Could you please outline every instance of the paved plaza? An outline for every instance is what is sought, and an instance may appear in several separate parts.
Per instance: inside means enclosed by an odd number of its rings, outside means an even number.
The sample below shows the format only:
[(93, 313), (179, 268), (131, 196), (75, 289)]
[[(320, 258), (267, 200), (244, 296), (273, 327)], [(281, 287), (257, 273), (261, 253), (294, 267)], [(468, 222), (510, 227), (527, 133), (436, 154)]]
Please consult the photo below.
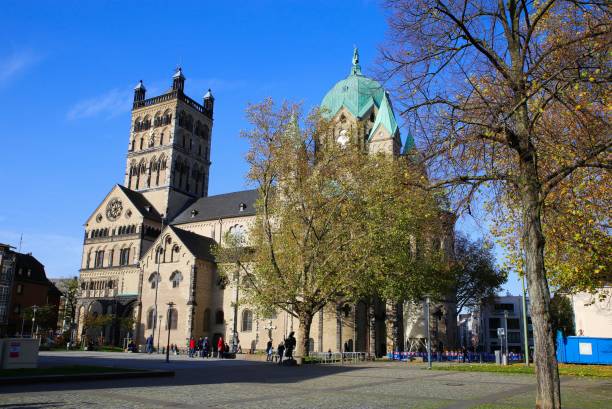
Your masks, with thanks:
[[(300, 367), (283, 367), (269, 363), (239, 360), (191, 359), (184, 357), (171, 357), (172, 362), (167, 365), (161, 355), (153, 355), (95, 352), (42, 352), (40, 361), (41, 366), (64, 365), (103, 365), (147, 369), (173, 369), (177, 375), (172, 378), (155, 378), (39, 384), (19, 386), (0, 386), (0, 408), (255, 408), (499, 408), (508, 409), (533, 407), (535, 389), (535, 377), (528, 375), (517, 375), (439, 371), (428, 371), (422, 365), (395, 363), (370, 363), (362, 365), (307, 365)], [(577, 409), (608, 408), (612, 397), (612, 380), (604, 378), (583, 378), (567, 377), (562, 379), (563, 407)]]

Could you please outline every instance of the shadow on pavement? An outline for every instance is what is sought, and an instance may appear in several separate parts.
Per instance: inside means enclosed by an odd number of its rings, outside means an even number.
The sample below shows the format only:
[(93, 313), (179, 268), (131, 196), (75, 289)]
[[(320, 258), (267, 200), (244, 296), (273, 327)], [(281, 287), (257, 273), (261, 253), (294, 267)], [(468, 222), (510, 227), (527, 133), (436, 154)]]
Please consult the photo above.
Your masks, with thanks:
[[(53, 357), (41, 356), (41, 367), (72, 365), (94, 365), (141, 369), (162, 369), (175, 371), (175, 376), (166, 378), (145, 378), (51, 383), (40, 383), (27, 385), (0, 385), (0, 394), (11, 393), (82, 390), (87, 389), (106, 389), (140, 387), (229, 384), (234, 383), (289, 384), (315, 378), (322, 377), (360, 370), (360, 367), (316, 365), (309, 364), (298, 367), (289, 367), (267, 362), (258, 362), (239, 360), (208, 360), (196, 358), (192, 360), (176, 360), (166, 364), (163, 360), (130, 358), (122, 356), (109, 357), (74, 355), (66, 354), (60, 357)], [(30, 404), (34, 408), (38, 408), (37, 404)], [(5, 407), (0, 404), (0, 409)]]

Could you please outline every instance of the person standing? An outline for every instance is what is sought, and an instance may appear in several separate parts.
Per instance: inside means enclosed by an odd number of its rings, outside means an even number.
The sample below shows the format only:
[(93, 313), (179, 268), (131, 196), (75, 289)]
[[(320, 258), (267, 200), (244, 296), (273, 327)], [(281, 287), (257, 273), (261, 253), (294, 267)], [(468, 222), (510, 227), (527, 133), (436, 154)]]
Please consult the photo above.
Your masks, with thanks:
[(189, 357), (192, 358), (193, 358), (195, 354), (196, 344), (195, 340), (192, 336), (189, 341)]
[(223, 359), (224, 343), (223, 337), (219, 337), (217, 344), (218, 358)]
[(203, 356), (207, 358), (209, 357), (210, 344), (208, 338), (209, 337), (205, 337), (203, 343)]
[(272, 361), (273, 345), (273, 343), (271, 339), (267, 342), (266, 350), (267, 358), (266, 360), (268, 361)]
[(278, 346), (277, 351), (279, 359), (279, 364), (282, 364), (283, 360), (284, 350), (285, 352), (285, 346), (283, 342), (281, 340), (281, 342)]
[(285, 354), (288, 359), (293, 359), (293, 352), (296, 345), (296, 338), (294, 337), (294, 333), (295, 332), (291, 331), (288, 337), (285, 341)]
[(203, 357), (203, 338), (201, 337), (199, 337), (196, 347), (199, 357)]

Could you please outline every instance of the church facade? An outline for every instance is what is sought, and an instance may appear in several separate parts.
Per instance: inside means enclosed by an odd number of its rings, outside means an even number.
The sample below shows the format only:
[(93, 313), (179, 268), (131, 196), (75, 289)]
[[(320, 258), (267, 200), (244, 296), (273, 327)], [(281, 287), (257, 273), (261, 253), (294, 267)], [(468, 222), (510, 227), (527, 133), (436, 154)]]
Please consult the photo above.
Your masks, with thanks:
[[(200, 103), (184, 94), (185, 77), (179, 68), (172, 79), (172, 89), (161, 95), (148, 99), (142, 80), (135, 88), (124, 185), (115, 185), (86, 222), (80, 280), (77, 331), (80, 338), (96, 338), (119, 345), (133, 338), (139, 345), (152, 334), (155, 345), (165, 345), (169, 322), (171, 343), (183, 348), (190, 337), (208, 337), (216, 346), (216, 338), (223, 337), (229, 344), (236, 335), (244, 351), (263, 349), (270, 338), (276, 345), (298, 326), (297, 320), (283, 310), (260, 317), (254, 308), (241, 303), (240, 281), (221, 279), (211, 249), (229, 231), (247, 234), (255, 218), (256, 190), (249, 190), (208, 196), (208, 181), (213, 123), (214, 99), (209, 89)], [(350, 73), (327, 93), (321, 104), (324, 111), (337, 125), (332, 138), (343, 145), (353, 138), (368, 151), (398, 155), (409, 152), (415, 145), (408, 136), (402, 153), (399, 129), (388, 94), (379, 83), (362, 74), (356, 49)], [(310, 349), (314, 351), (342, 350), (367, 351), (381, 355), (391, 350), (389, 317), (392, 307), (380, 301), (376, 305), (374, 317), (369, 317), (365, 303), (349, 304), (340, 302), (316, 314), (311, 330)], [(452, 326), (456, 322), (451, 306), (443, 305), (439, 309), (449, 311), (439, 335), (445, 344), (453, 343)], [(115, 316), (112, 324), (101, 327), (93, 325), (96, 317), (106, 314)], [(404, 338), (423, 336), (407, 331)]]

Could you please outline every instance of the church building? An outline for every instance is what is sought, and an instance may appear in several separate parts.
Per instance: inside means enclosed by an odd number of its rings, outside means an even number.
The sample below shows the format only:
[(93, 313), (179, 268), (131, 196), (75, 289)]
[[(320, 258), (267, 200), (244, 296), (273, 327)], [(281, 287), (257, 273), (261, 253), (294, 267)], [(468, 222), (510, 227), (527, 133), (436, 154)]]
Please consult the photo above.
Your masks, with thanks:
[[(171, 343), (184, 348), (189, 338), (208, 337), (216, 346), (216, 339), (222, 337), (230, 344), (235, 335), (244, 351), (264, 349), (269, 338), (277, 345), (290, 331), (298, 329), (298, 321), (282, 310), (260, 317), (254, 308), (240, 302), (240, 281), (221, 279), (211, 250), (229, 231), (247, 234), (255, 218), (256, 190), (250, 190), (207, 196), (215, 99), (209, 89), (199, 103), (184, 94), (185, 77), (180, 67), (172, 78), (172, 88), (162, 95), (147, 98), (142, 80), (135, 87), (124, 184), (114, 186), (86, 222), (80, 280), (77, 333), (79, 337), (123, 346), (130, 338), (140, 345), (152, 334), (155, 346), (165, 345), (169, 322)], [(352, 138), (370, 152), (383, 152), (393, 155), (407, 154), (415, 147), (410, 135), (406, 138), (403, 151), (400, 133), (389, 95), (378, 82), (362, 74), (356, 49), (349, 75), (331, 88), (322, 101), (322, 111), (337, 123), (333, 137), (337, 143), (344, 144)], [(382, 355), (390, 351), (389, 306), (382, 302), (377, 305), (375, 322), (368, 320), (365, 303), (334, 305), (315, 315), (311, 331), (310, 349), (314, 351), (354, 350)], [(452, 305), (443, 305), (438, 309), (444, 317), (439, 337), (445, 344), (453, 343), (455, 319)], [(95, 317), (106, 314), (115, 316), (114, 322), (101, 328), (91, 325)], [(406, 338), (423, 336), (405, 332)]]

